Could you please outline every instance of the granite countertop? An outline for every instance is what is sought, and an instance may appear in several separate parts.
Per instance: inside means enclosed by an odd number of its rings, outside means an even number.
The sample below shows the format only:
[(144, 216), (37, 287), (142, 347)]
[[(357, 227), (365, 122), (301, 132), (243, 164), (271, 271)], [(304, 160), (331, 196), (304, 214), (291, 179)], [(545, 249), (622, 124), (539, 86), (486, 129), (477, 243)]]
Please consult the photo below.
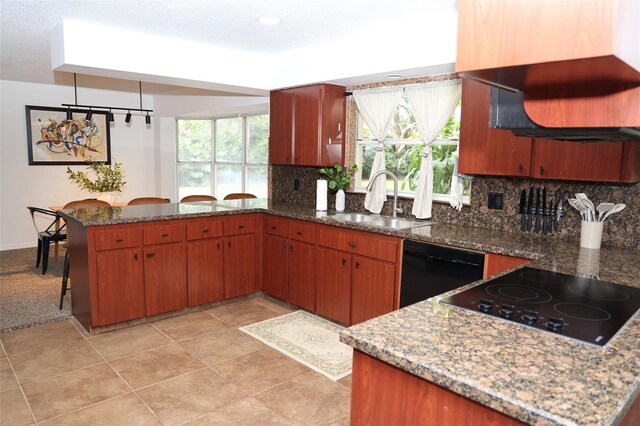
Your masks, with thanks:
[[(577, 424), (610, 425), (621, 419), (640, 391), (640, 315), (636, 314), (618, 334), (603, 348), (593, 346), (503, 320), (439, 303), (439, 296), (343, 330), (342, 341), (383, 361), (527, 423), (572, 425)], [(398, 231), (336, 221), (310, 207), (275, 202), (263, 199), (84, 209), (60, 212), (64, 218), (78, 220), (83, 226), (92, 226), (255, 212), (265, 212), (286, 217), (374, 232), (420, 241), (533, 259), (529, 266), (570, 274), (594, 276), (606, 281), (640, 287), (639, 272), (640, 257), (637, 251), (604, 247), (599, 250), (580, 249), (577, 242), (558, 240), (550, 241), (538, 236), (443, 224)], [(446, 294), (452, 294), (483, 282), (479, 281)]]

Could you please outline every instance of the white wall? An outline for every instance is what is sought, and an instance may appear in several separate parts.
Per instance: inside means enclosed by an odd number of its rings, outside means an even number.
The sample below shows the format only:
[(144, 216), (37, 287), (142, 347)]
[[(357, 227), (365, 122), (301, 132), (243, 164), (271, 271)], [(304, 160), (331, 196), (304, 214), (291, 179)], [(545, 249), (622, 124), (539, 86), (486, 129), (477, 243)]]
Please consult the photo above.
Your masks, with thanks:
[[(60, 107), (60, 103), (74, 103), (73, 87), (8, 81), (0, 81), (0, 250), (35, 246), (37, 241), (27, 206), (45, 207), (64, 204), (75, 199), (89, 198), (90, 194), (81, 190), (67, 179), (66, 166), (28, 166), (25, 105)], [(138, 196), (171, 196), (157, 191), (156, 183), (157, 177), (154, 137), (154, 124), (148, 129), (142, 117), (134, 116), (129, 126), (124, 124), (124, 114), (116, 114), (116, 122), (111, 125), (111, 155), (119, 162), (123, 163), (127, 183), (119, 201), (125, 201)], [(78, 103), (87, 104), (137, 107), (139, 103), (139, 93), (123, 92), (78, 88)], [(145, 108), (153, 108), (153, 98), (147, 95), (142, 98)], [(72, 167), (79, 170), (84, 167)]]

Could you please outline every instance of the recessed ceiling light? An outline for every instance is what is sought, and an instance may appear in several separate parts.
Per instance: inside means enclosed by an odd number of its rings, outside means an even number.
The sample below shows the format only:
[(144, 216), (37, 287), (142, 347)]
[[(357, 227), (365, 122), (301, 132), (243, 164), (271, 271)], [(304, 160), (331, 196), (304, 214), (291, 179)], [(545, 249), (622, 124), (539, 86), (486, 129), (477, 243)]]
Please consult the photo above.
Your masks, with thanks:
[(385, 77), (388, 79), (394, 80), (403, 79), (405, 76), (401, 74), (390, 74)]
[(280, 19), (276, 17), (264, 16), (266, 17), (260, 17), (258, 20), (258, 22), (264, 25), (277, 25), (280, 21)]

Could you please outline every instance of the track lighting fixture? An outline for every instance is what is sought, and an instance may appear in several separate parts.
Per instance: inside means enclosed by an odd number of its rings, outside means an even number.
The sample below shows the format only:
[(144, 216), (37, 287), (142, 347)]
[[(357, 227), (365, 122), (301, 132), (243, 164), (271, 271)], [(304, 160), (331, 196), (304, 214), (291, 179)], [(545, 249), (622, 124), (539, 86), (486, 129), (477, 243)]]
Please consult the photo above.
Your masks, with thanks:
[(70, 121), (71, 119), (72, 121), (72, 112), (70, 108), (70, 106), (67, 110), (66, 115), (66, 120)]
[(92, 113), (93, 115), (91, 108), (89, 108), (89, 110), (86, 115), (85, 118), (88, 121), (90, 121), (92, 117)]
[(132, 115), (130, 111), (128, 111), (125, 117), (125, 122), (130, 124), (131, 120)]
[(147, 115), (145, 117), (145, 123), (148, 125), (152, 124), (151, 123), (151, 118), (149, 114), (147, 112)]
[(107, 117), (109, 122), (112, 123), (115, 121), (114, 116), (111, 110), (111, 108), (107, 114)]

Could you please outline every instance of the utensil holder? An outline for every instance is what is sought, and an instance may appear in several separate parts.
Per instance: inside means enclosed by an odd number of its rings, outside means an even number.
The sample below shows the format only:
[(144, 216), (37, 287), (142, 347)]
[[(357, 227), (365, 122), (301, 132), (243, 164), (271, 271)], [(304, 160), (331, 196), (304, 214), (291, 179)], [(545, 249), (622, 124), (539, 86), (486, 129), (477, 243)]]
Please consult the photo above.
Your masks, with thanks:
[(592, 249), (599, 249), (601, 245), (602, 234), (604, 222), (582, 221), (581, 226), (581, 234), (580, 247)]

